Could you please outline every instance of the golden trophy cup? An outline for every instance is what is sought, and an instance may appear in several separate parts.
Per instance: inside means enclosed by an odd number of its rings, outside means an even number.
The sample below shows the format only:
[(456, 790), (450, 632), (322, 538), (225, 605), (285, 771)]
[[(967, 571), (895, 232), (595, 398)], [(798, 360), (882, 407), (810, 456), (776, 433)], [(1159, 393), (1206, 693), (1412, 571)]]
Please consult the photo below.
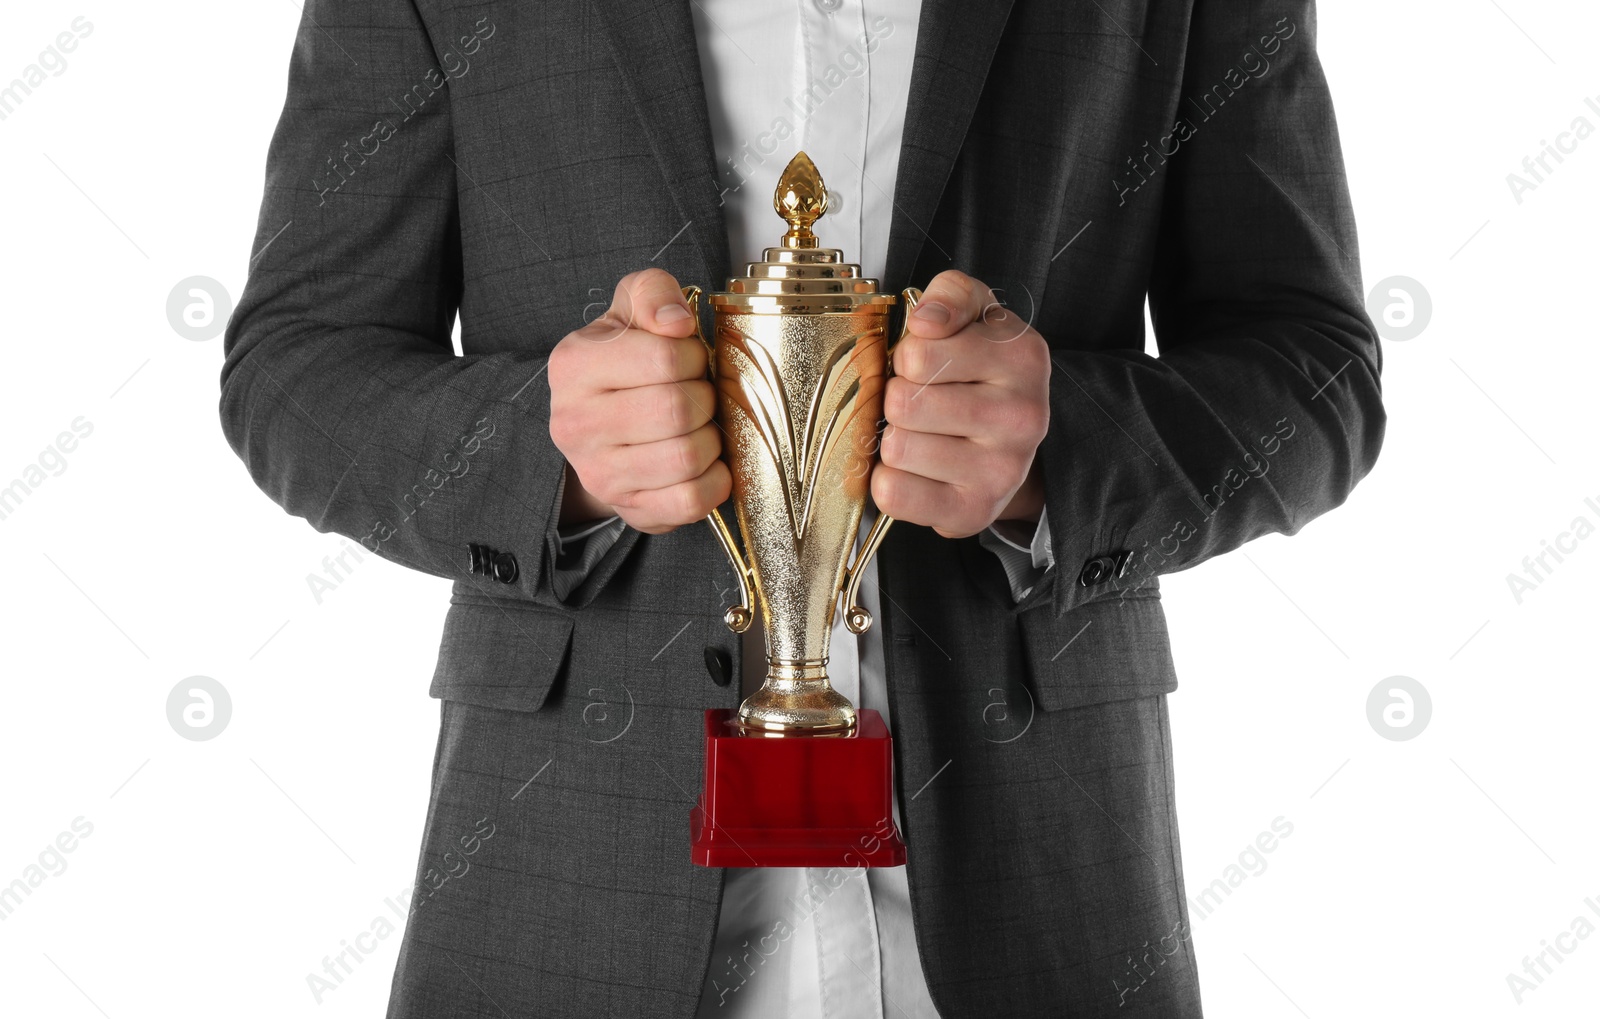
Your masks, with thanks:
[[(789, 226), (777, 245), (707, 300), (715, 314), (714, 342), (708, 346), (735, 512), (745, 552), (718, 510), (707, 517), (738, 577), (739, 602), (725, 612), (729, 629), (742, 634), (760, 613), (767, 649), (767, 678), (730, 719), (727, 711), (707, 711), (707, 789), (693, 815), (696, 863), (719, 866), (840, 864), (853, 845), (866, 866), (903, 863), (904, 849), (892, 822), (889, 732), (876, 712), (858, 710), (828, 682), (829, 637), (842, 599), (846, 628), (860, 635), (874, 622), (857, 601), (859, 582), (893, 520), (881, 514), (853, 558), (876, 452), (888, 369), (890, 314), (901, 298), (884, 293), (837, 249), (821, 247), (812, 227), (828, 208), (827, 190), (814, 164), (802, 151), (788, 164), (775, 190), (774, 207)], [(685, 295), (698, 320), (698, 288), (686, 287)], [(920, 290), (903, 291), (908, 312), (920, 298)]]

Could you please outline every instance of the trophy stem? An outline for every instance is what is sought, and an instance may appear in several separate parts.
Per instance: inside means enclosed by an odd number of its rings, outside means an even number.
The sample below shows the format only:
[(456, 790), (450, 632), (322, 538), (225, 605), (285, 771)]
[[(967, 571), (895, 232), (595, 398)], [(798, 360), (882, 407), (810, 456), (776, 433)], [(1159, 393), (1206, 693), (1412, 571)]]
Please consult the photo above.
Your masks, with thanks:
[(782, 662), (769, 659), (767, 676), (761, 688), (744, 701), (737, 714), (741, 727), (751, 732), (774, 735), (811, 735), (848, 734), (855, 729), (857, 722), (856, 710), (848, 699), (832, 688), (826, 673), (826, 659), (797, 662)]

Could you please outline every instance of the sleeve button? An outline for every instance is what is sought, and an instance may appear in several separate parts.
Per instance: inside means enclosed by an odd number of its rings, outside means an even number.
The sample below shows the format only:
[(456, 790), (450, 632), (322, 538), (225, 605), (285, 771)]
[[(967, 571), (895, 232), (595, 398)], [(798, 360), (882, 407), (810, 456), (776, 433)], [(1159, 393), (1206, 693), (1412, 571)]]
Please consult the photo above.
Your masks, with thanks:
[(494, 555), (492, 561), (492, 574), (495, 580), (503, 584), (511, 584), (516, 581), (519, 573), (518, 563), (514, 555), (508, 552), (501, 552)]

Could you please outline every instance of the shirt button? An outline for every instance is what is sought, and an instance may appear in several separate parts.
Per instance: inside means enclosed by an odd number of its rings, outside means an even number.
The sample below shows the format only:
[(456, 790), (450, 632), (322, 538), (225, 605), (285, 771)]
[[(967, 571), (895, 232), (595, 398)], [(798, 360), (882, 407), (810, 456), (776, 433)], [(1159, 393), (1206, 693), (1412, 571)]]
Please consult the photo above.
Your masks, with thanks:
[(826, 14), (831, 14), (839, 10), (843, 5), (843, 0), (814, 0), (815, 4), (819, 10)]

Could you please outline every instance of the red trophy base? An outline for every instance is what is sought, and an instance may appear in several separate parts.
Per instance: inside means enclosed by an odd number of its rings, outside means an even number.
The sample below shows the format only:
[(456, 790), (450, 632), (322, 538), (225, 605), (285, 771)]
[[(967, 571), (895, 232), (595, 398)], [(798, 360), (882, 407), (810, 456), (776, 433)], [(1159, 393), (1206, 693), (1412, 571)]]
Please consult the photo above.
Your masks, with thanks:
[(715, 709), (705, 711), (705, 783), (699, 804), (690, 813), (692, 864), (709, 867), (883, 867), (904, 865), (907, 851), (892, 817), (892, 739), (878, 711), (860, 709), (855, 732), (844, 736), (763, 736), (742, 734), (733, 710)]

